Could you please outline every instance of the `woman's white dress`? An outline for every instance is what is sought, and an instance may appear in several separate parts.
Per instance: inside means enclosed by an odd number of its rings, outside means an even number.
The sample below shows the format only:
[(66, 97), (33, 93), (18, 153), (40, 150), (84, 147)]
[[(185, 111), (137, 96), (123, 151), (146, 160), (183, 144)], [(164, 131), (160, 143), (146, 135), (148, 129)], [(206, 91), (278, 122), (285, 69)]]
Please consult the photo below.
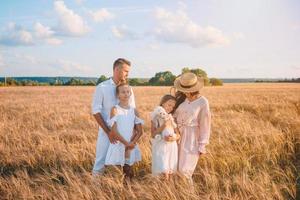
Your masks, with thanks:
[[(142, 120), (135, 115), (135, 110), (132, 106), (128, 109), (123, 108), (118, 105), (115, 105), (117, 111), (116, 114), (113, 118), (112, 117), (108, 123), (111, 127), (115, 122), (117, 125), (117, 129), (121, 136), (129, 143), (133, 134), (135, 124), (143, 124), (143, 120)], [(123, 144), (119, 141), (118, 140), (116, 144), (110, 144), (107, 153), (105, 161), (105, 165), (119, 165), (124, 166), (125, 162), (125, 145)], [(131, 165), (132, 165), (136, 162), (141, 161), (141, 153), (139, 148), (137, 144), (134, 149), (132, 149), (130, 154), (129, 163), (125, 163)]]
[[(174, 135), (175, 133), (173, 128), (170, 127), (165, 129), (162, 133), (155, 136), (155, 138), (151, 139), (152, 145), (152, 174), (154, 175), (158, 175), (162, 173), (173, 173), (177, 171), (178, 159), (178, 150), (177, 143), (176, 141), (170, 142), (168, 142), (164, 140), (164, 136), (169, 135)], [(159, 121), (154, 117), (156, 116), (151, 115), (151, 119), (154, 123), (156, 128), (160, 127)]]

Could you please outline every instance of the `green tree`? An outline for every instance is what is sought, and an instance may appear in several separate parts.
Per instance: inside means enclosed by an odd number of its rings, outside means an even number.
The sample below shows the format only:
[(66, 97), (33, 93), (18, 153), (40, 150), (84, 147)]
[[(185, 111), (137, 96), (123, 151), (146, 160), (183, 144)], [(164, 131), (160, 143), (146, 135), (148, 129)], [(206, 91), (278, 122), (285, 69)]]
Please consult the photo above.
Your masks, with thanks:
[(222, 86), (223, 85), (223, 81), (219, 79), (215, 78), (210, 78), (210, 82), (212, 86)]
[(157, 85), (169, 86), (173, 85), (174, 79), (175, 81), (176, 76), (172, 74), (173, 73), (169, 71), (165, 71), (163, 72), (159, 72), (155, 74), (155, 76), (150, 79), (149, 82), (150, 85), (154, 85), (159, 86)]
[(54, 83), (50, 83), (56, 86), (58, 86), (63, 85), (63, 81), (57, 78), (56, 78)]
[(204, 84), (205, 86), (209, 85), (209, 78), (207, 77), (207, 73), (203, 70), (199, 68), (191, 69), (187, 68), (189, 67), (185, 67), (182, 69), (182, 73), (191, 72), (197, 75), (198, 76), (203, 78), (204, 80)]
[(129, 85), (133, 86), (137, 86), (142, 85), (142, 82), (137, 78), (133, 78), (129, 79)]
[(96, 85), (97, 85), (104, 81), (108, 80), (108, 79), (105, 75), (101, 75), (99, 79), (97, 81)]
[(182, 70), (182, 73), (190, 72), (190, 69), (188, 67), (184, 67)]
[(95, 86), (96, 85), (96, 81), (91, 80), (87, 82), (83, 85)]
[(74, 78), (72, 78), (63, 85), (73, 85), (71, 86), (78, 85), (84, 85), (84, 82), (82, 80)]
[(7, 78), (6, 81), (7, 85), (10, 86), (14, 86), (19, 85), (19, 82), (16, 80), (12, 78)]

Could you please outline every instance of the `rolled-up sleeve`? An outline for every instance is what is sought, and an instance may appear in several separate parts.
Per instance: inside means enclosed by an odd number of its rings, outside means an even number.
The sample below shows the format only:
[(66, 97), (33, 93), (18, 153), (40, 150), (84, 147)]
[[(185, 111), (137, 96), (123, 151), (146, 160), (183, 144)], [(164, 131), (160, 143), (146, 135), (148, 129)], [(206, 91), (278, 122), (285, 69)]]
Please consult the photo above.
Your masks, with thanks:
[(129, 105), (134, 108), (136, 108), (135, 99), (134, 93), (132, 87), (131, 88), (131, 95), (129, 101)]
[(198, 120), (200, 129), (199, 140), (198, 139), (199, 145), (199, 152), (204, 153), (206, 153), (206, 149), (205, 146), (210, 143), (209, 142), (211, 127), (211, 113), (210, 111), (208, 102), (206, 102), (206, 103), (201, 109), (198, 116)]
[(102, 88), (99, 86), (97, 86), (95, 91), (94, 94), (92, 104), (92, 114), (101, 113), (101, 112), (103, 105), (103, 100), (104, 96), (103, 95)]

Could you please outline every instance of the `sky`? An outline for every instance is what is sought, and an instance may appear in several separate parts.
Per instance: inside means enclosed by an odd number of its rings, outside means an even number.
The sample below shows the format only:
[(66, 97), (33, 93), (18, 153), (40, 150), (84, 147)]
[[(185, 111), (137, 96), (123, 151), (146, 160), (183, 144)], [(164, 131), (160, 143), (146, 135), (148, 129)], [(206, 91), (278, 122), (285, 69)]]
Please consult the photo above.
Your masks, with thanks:
[(186, 0), (179, 1), (173, 0), (141, 0), (137, 1), (93, 0), (1, 0), (0, 5), (0, 76), (85, 76), (98, 77), (102, 75), (110, 76), (112, 72), (112, 64), (118, 57), (126, 58), (131, 61), (132, 65), (129, 77), (151, 78), (158, 72), (170, 70), (175, 75), (180, 74), (183, 67), (200, 68), (206, 71), (209, 77), (226, 78), (293, 78), (300, 77), (300, 1), (296, 0)]

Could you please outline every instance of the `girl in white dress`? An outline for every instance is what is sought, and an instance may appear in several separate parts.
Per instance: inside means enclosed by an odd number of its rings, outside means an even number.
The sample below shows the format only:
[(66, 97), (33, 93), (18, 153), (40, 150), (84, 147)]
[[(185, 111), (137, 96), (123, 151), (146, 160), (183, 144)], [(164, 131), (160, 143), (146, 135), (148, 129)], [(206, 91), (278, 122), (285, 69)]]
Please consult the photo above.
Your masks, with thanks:
[[(172, 112), (176, 102), (175, 98), (171, 95), (166, 95), (161, 99), (160, 106), (155, 109), (151, 114), (151, 125), (152, 147), (152, 174), (157, 175), (164, 174), (166, 179), (168, 180), (171, 174), (177, 171), (178, 159), (178, 152), (177, 141), (180, 137), (178, 133), (176, 128), (174, 130), (174, 125), (172, 122), (173, 117), (169, 114)], [(164, 121), (160, 120), (158, 115), (162, 113), (166, 113), (170, 118)]]
[[(116, 87), (116, 93), (120, 103), (112, 108), (110, 121), (107, 123), (112, 127), (111, 129), (114, 134), (114, 136), (118, 141), (114, 144), (110, 144), (107, 153), (105, 161), (105, 165), (123, 166), (123, 170), (126, 178), (132, 178), (133, 174), (132, 173), (131, 166), (136, 162), (141, 161), (141, 155), (140, 150), (137, 144), (138, 140), (142, 134), (142, 127), (143, 121), (137, 117), (136, 109), (129, 105), (129, 98), (131, 94), (131, 90), (129, 84), (121, 84)], [(138, 133), (133, 135), (135, 123), (138, 127)]]

